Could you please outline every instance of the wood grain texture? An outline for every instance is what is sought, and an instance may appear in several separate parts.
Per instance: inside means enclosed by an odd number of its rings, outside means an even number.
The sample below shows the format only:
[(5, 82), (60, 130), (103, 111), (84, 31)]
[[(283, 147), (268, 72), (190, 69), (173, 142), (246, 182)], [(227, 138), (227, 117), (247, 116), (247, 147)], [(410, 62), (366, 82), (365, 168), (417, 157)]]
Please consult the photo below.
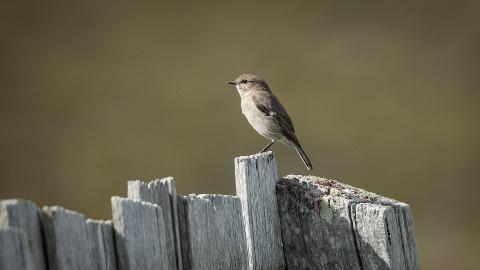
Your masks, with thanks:
[(31, 270), (38, 269), (35, 264), (34, 258), (31, 247), (29, 244), (29, 238), (25, 232), (19, 229), (11, 227), (13, 228), (4, 228), (0, 229), (0, 269), (5, 270)]
[(247, 269), (248, 265), (244, 225), (241, 216), (241, 204), (239, 198), (234, 196), (222, 195), (189, 195), (179, 197), (179, 219), (181, 231), (181, 241), (184, 269), (206, 270), (211, 269)]
[(112, 205), (113, 221), (118, 262), (119, 269), (138, 270), (168, 269), (171, 264), (167, 255), (165, 231), (162, 208), (157, 205), (137, 200), (117, 197), (112, 197)]
[(177, 196), (175, 182), (171, 177), (146, 183), (139, 181), (130, 181), (128, 187), (128, 198), (112, 197), (113, 221), (86, 220), (83, 215), (58, 206), (44, 207), (41, 212), (34, 203), (17, 199), (0, 201), (0, 270), (64, 269), (124, 270), (177, 269), (183, 270), (250, 269), (399, 269), (418, 270), (419, 266), (412, 212), (409, 205), (335, 181), (313, 176), (303, 176), (291, 175), (278, 179), (276, 163), (272, 152), (235, 158), (236, 190), (238, 196), (204, 194), (200, 195)]
[(419, 269), (412, 214), (408, 205), (332, 180), (311, 176), (288, 176), (279, 180), (277, 187), (277, 194), (286, 261), (289, 269)]
[(277, 207), (276, 194), (277, 170), (277, 166), (272, 152), (268, 152), (244, 157), (235, 158), (236, 191), (242, 203), (242, 214), (245, 226), (249, 264), (249, 269), (284, 269), (285, 267), (283, 248), (281, 234), (281, 229)]
[(87, 219), (87, 226), (89, 239), (89, 243), (91, 250), (94, 269), (101, 270), (116, 270), (117, 268), (116, 262), (115, 245), (114, 239), (113, 226), (111, 221), (106, 221)]
[(34, 203), (26, 200), (16, 199), (12, 199), (10, 200), (4, 200), (0, 201), (0, 228), (6, 229), (7, 228), (16, 228), (24, 232), (25, 232), (29, 246), (29, 251), (32, 257), (31, 259), (35, 269), (44, 270), (46, 269), (46, 259), (43, 244), (43, 240), (42, 229), (39, 214), (39, 210)]
[(87, 226), (85, 218), (82, 214), (56, 206), (50, 207), (43, 207), (42, 222), (45, 235), (45, 240), (48, 258), (49, 269), (54, 270), (66, 270), (95, 269), (90, 248)]
[(171, 176), (166, 178), (154, 180), (149, 182), (144, 182), (137, 180), (128, 182), (128, 197), (132, 199), (138, 199), (142, 201), (149, 202), (161, 206), (163, 213), (163, 217), (165, 224), (165, 231), (167, 251), (167, 255), (169, 258), (169, 269), (182, 269), (181, 252), (179, 237), (178, 220), (176, 194), (176, 189), (174, 180)]

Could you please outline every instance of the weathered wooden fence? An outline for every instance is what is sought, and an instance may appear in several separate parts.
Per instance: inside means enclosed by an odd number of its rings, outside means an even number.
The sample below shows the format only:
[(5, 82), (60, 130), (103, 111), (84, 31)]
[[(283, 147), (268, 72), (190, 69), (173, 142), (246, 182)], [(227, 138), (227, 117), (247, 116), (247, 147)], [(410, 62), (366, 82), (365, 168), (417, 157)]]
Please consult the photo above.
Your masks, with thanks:
[(96, 269), (103, 270), (126, 269), (304, 269), (419, 269), (412, 214), (409, 205), (334, 181), (318, 177), (290, 175), (279, 180), (274, 155), (270, 152), (235, 159), (236, 187), (237, 196), (221, 195), (177, 195), (173, 177), (149, 182), (128, 181), (128, 198), (112, 197), (112, 221), (87, 220), (82, 214), (57, 206), (38, 208), (33, 202), (17, 199), (0, 201), (0, 270), (20, 269)]

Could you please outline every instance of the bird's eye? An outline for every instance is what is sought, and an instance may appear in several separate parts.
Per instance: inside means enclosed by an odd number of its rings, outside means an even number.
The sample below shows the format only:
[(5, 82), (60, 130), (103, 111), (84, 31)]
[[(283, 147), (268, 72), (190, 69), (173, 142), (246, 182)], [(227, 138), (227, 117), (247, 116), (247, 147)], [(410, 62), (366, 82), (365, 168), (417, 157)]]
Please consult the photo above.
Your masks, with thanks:
[(241, 82), (242, 84), (247, 83), (247, 80), (245, 79), (243, 80), (241, 80)]

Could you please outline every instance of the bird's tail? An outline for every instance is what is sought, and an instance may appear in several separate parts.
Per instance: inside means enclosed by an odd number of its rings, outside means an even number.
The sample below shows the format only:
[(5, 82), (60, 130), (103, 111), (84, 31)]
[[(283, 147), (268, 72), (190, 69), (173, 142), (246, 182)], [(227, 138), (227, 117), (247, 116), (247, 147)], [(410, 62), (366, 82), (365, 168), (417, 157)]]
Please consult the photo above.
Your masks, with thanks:
[(313, 169), (313, 166), (310, 160), (300, 145), (295, 145), (294, 147), (297, 152), (305, 165), (309, 171)]
[(308, 170), (312, 170), (313, 166), (310, 160), (307, 155), (302, 148), (297, 138), (294, 133), (286, 133), (284, 138), (282, 141), (283, 142), (296, 150)]

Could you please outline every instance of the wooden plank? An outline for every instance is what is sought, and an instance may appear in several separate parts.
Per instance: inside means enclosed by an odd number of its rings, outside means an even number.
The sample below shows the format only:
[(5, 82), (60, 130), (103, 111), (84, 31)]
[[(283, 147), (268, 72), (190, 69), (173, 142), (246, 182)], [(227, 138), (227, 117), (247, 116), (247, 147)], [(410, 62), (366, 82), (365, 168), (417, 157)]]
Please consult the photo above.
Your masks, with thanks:
[(179, 238), (178, 220), (176, 194), (176, 189), (174, 180), (171, 176), (166, 178), (154, 180), (147, 183), (137, 180), (128, 182), (128, 197), (132, 199), (137, 199), (159, 205), (162, 207), (163, 214), (163, 218), (165, 222), (165, 230), (167, 251), (167, 255), (169, 259), (169, 269), (182, 269), (181, 250)]
[(249, 269), (284, 269), (285, 267), (280, 223), (277, 209), (276, 192), (275, 186), (277, 181), (277, 166), (272, 152), (267, 152), (249, 156), (239, 157), (235, 158), (236, 191), (241, 201), (242, 207), (242, 213), (245, 226), (249, 264)]
[(183, 260), (183, 265), (184, 269), (248, 269), (248, 264), (246, 246), (245, 232), (241, 214), (241, 204), (239, 198), (234, 196), (220, 195), (192, 195), (179, 197), (179, 215), (181, 231), (181, 239)]
[(114, 239), (113, 226), (111, 221), (106, 221), (87, 219), (87, 226), (90, 246), (92, 253), (93, 264), (97, 270), (116, 270), (117, 268), (116, 262), (115, 245)]
[(288, 176), (279, 180), (277, 187), (277, 194), (286, 261), (288, 269), (419, 269), (418, 258), (413, 230), (413, 219), (408, 205), (332, 180), (311, 176)]
[(170, 262), (166, 250), (166, 242), (165, 231), (162, 208), (157, 205), (137, 200), (117, 197), (112, 197), (112, 205), (113, 221), (118, 262), (119, 269), (139, 270), (162, 269), (169, 269)]
[(243, 223), (242, 214), (241, 202), (239, 198), (235, 196), (221, 195), (198, 195), (201, 197), (207, 199), (212, 203), (215, 213), (215, 220), (217, 240), (217, 249), (220, 255), (218, 262), (218, 266), (213, 269), (248, 269), (248, 259), (245, 228)]
[(36, 269), (42, 270), (46, 269), (46, 259), (43, 244), (42, 230), (39, 215), (39, 211), (36, 205), (32, 202), (26, 200), (16, 199), (12, 199), (8, 200), (4, 200), (0, 201), (0, 228), (17, 228), (25, 232), (30, 248), (33, 264)]
[(66, 270), (95, 269), (93, 263), (91, 249), (88, 240), (89, 240), (86, 222), (84, 215), (58, 206), (43, 207), (43, 213), (41, 217), (44, 230), (49, 269), (54, 270)]
[(35, 264), (34, 257), (32, 253), (32, 250), (29, 244), (29, 238), (25, 232), (19, 229), (11, 227), (12, 228), (4, 228), (0, 229), (0, 269), (5, 270), (31, 270), (38, 269)]

